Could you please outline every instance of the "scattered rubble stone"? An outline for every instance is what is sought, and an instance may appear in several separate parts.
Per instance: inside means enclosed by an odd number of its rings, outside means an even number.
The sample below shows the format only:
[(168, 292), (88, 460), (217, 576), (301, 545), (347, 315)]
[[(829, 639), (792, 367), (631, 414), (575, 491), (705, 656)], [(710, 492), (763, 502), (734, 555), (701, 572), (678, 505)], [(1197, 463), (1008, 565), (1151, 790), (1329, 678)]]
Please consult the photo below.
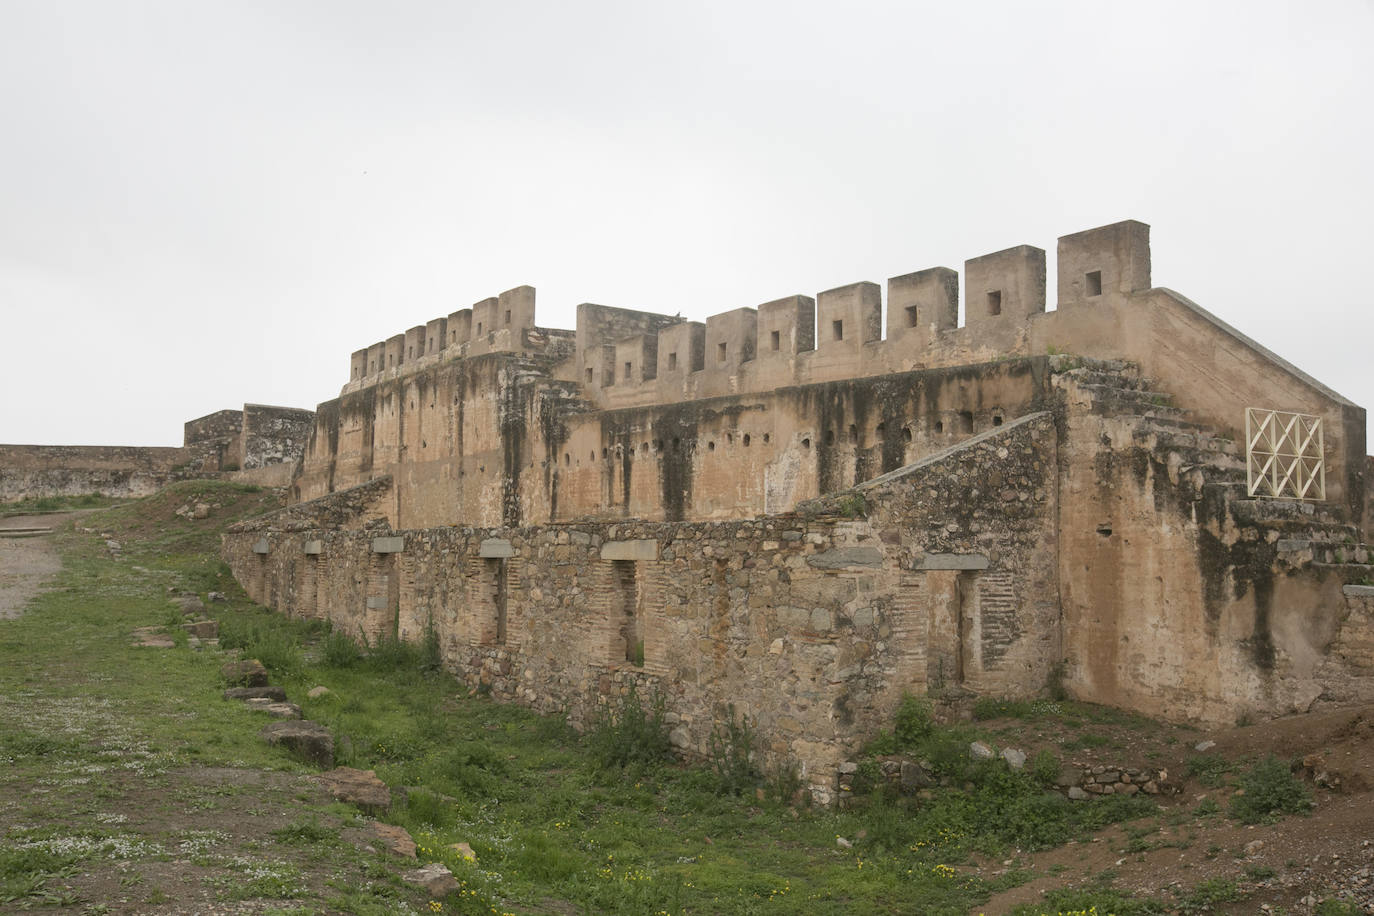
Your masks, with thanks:
[(278, 702), (286, 702), (286, 694), (284, 688), (277, 686), (261, 686), (257, 687), (238, 687), (226, 689), (223, 694), (225, 700), (267, 699)]
[(1001, 755), (1002, 759), (1006, 761), (1009, 767), (1014, 770), (1022, 770), (1026, 762), (1027, 756), (1023, 751), (1013, 748), (1007, 748), (1002, 751)]
[(332, 768), (334, 760), (334, 748), (332, 735), (327, 728), (309, 720), (286, 720), (269, 724), (261, 730), (259, 735), (271, 745), (284, 747), (303, 760), (324, 768)]
[(259, 687), (268, 686), (268, 672), (261, 662), (255, 659), (247, 659), (228, 663), (221, 667), (221, 676), (232, 686)]
[(969, 752), (972, 759), (977, 760), (984, 760), (993, 759), (996, 755), (995, 751), (988, 745), (980, 741), (975, 741), (970, 744)]
[(425, 890), (431, 898), (440, 899), (449, 894), (455, 892), (459, 889), (459, 884), (447, 867), (440, 863), (432, 863), (418, 869), (407, 872), (402, 876), (404, 881)]
[(265, 712), (275, 717), (285, 719), (302, 719), (302, 711), (298, 705), (292, 703), (276, 701), (266, 698), (252, 698), (244, 701), (246, 705), (255, 710)]
[(310, 689), (307, 694), (308, 698), (312, 699), (316, 699), (333, 693), (328, 687), (321, 686), (317, 686)]
[(377, 777), (375, 771), (365, 771), (349, 767), (339, 767), (315, 777), (335, 799), (348, 803), (357, 805), (369, 813), (375, 814), (390, 808), (392, 801), (391, 793), (387, 784)]
[(206, 619), (183, 623), (182, 627), (191, 636), (201, 639), (214, 639), (218, 637), (218, 621)]
[(412, 859), (416, 858), (416, 845), (407, 831), (401, 827), (373, 821), (368, 828), (372, 836), (381, 842), (384, 850), (396, 855)]

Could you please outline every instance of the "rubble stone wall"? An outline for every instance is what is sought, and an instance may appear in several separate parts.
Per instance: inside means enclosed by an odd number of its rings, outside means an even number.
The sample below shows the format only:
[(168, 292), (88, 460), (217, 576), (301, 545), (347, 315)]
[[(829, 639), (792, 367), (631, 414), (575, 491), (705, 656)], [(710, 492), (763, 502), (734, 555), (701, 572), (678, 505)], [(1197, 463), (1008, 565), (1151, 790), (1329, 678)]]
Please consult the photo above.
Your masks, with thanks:
[[(398, 531), (364, 517), (386, 503), (386, 483), (380, 481), (237, 526), (225, 537), (224, 556), (254, 599), (289, 614), (325, 618), (356, 637), (419, 639), (433, 625), (448, 667), (460, 678), (501, 698), (568, 715), (576, 726), (633, 686), (665, 696), (677, 746), (690, 753), (706, 754), (712, 730), (731, 706), (755, 726), (766, 766), (796, 761), (821, 796), (833, 788), (835, 767), (864, 737), (887, 724), (902, 694), (968, 684), (1017, 696), (1041, 688), (1056, 646), (1043, 599), (1034, 593), (1053, 564), (1055, 430), (1052, 416), (1042, 413), (999, 429), (879, 483), (882, 508), (867, 518), (862, 504), (818, 505), (801, 514), (716, 523), (620, 521), (488, 529), (445, 527)], [(338, 530), (349, 498), (366, 530)], [(985, 486), (1000, 475), (1003, 486)]]

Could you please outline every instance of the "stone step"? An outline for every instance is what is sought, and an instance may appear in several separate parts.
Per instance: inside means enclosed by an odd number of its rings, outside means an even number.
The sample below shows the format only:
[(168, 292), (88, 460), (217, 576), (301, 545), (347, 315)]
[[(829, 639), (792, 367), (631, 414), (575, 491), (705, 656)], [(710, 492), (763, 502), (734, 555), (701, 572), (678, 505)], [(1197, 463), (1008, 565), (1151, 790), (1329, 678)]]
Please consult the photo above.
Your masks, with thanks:
[(1371, 550), (1367, 545), (1343, 541), (1338, 543), (1304, 538), (1284, 538), (1275, 543), (1281, 556), (1310, 555), (1312, 564), (1323, 566), (1333, 565), (1347, 569), (1367, 566), (1371, 556)]
[(1049, 359), (1052, 371), (1063, 374), (1070, 374), (1085, 370), (1105, 372), (1115, 374), (1121, 373), (1138, 374), (1138, 368), (1135, 364), (1115, 359), (1098, 359), (1067, 354), (1053, 354)]
[(1061, 374), (1066, 378), (1072, 379), (1080, 386), (1093, 386), (1123, 390), (1138, 390), (1146, 386), (1147, 381), (1136, 375), (1123, 372), (1113, 372), (1089, 368), (1080, 368)]
[(1199, 453), (1220, 455), (1240, 461), (1240, 467), (1244, 468), (1244, 451), (1233, 439), (1213, 435), (1207, 428), (1197, 424), (1192, 424), (1197, 429), (1189, 429), (1184, 426), (1155, 423), (1155, 418), (1142, 419), (1133, 435), (1137, 443), (1153, 439), (1155, 448), (1172, 450), (1193, 449)]

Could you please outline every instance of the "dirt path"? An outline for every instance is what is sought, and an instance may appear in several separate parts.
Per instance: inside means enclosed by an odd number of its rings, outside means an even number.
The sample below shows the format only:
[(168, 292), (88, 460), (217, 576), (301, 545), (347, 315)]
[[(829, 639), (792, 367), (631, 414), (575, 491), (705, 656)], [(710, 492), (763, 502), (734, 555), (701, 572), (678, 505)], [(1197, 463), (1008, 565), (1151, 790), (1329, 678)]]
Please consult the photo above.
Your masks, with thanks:
[[(26, 604), (42, 590), (42, 585), (61, 569), (61, 561), (47, 536), (21, 537), (0, 537), (0, 619), (11, 619), (18, 616)], [(37, 527), (57, 528), (73, 519), (95, 510), (78, 510), (68, 512), (40, 515), (28, 515), (0, 518), (0, 530)]]

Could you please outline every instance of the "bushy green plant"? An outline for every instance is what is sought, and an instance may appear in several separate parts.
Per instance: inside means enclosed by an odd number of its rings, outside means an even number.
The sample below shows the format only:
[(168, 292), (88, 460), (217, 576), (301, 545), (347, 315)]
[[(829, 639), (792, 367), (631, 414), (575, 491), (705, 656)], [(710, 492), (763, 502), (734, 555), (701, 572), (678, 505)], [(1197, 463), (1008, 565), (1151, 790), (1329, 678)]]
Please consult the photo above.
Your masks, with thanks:
[(1195, 778), (1205, 786), (1216, 788), (1224, 785), (1226, 775), (1234, 769), (1233, 764), (1222, 755), (1214, 753), (1202, 753), (1189, 756), (1185, 763), (1185, 768), (1188, 775)]
[(420, 664), (421, 670), (427, 673), (436, 673), (443, 670), (443, 660), (440, 640), (437, 629), (431, 619), (427, 625), (420, 646)]
[(289, 674), (299, 671), (305, 662), (300, 644), (294, 635), (274, 620), (257, 621), (226, 615), (220, 620), (219, 637), (221, 647), (228, 649), (240, 649), (244, 658), (255, 658), (270, 670), (280, 674)]
[(290, 674), (300, 670), (304, 662), (301, 646), (292, 634), (276, 629), (264, 629), (255, 633), (253, 640), (245, 648), (245, 654), (259, 660), (266, 668), (279, 674)]
[(903, 695), (895, 716), (893, 734), (899, 747), (910, 748), (917, 746), (930, 735), (934, 726), (934, 718), (929, 702), (908, 693)]
[(718, 791), (722, 794), (736, 795), (756, 785), (760, 775), (753, 761), (753, 730), (745, 714), (737, 715), (734, 705), (728, 704), (724, 721), (718, 718), (714, 722), (708, 745), (711, 768), (717, 779)]
[(1043, 786), (1053, 786), (1058, 781), (1061, 769), (1061, 762), (1059, 756), (1047, 749), (1042, 749), (1034, 754), (1030, 760), (1027, 771), (1036, 782)]
[(596, 763), (603, 769), (624, 769), (631, 766), (652, 767), (659, 765), (669, 758), (671, 750), (665, 718), (664, 699), (656, 692), (646, 708), (633, 684), (615, 708), (605, 707), (592, 725), (587, 738), (588, 746)]
[(798, 764), (793, 760), (777, 763), (767, 780), (767, 790), (770, 797), (782, 803), (788, 803), (796, 799), (803, 786), (803, 782)]
[(422, 670), (424, 663), (422, 647), (405, 641), (392, 634), (384, 634), (374, 643), (370, 643), (364, 635), (363, 643), (367, 668), (378, 673)]
[(1305, 784), (1293, 776), (1288, 764), (1271, 754), (1258, 761), (1238, 778), (1236, 784), (1240, 792), (1231, 798), (1230, 815), (1245, 824), (1259, 823), (1285, 814), (1306, 812), (1311, 807), (1311, 792)]
[(330, 630), (323, 639), (322, 650), (323, 660), (326, 665), (336, 668), (348, 668), (353, 666), (361, 660), (361, 652), (359, 646), (352, 638), (337, 630)]

